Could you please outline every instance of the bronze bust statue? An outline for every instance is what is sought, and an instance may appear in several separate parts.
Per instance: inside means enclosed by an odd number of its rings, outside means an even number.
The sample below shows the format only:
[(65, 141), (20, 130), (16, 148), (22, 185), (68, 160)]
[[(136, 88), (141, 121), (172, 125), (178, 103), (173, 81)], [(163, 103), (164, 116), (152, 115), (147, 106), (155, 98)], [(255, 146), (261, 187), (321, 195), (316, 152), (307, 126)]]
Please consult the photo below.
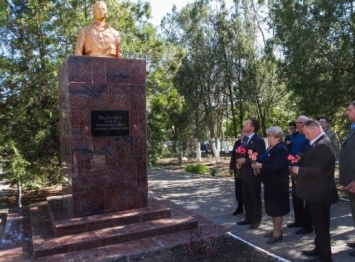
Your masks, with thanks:
[(79, 33), (75, 48), (75, 55), (101, 56), (106, 57), (122, 58), (121, 47), (121, 38), (119, 32), (110, 27), (108, 23), (105, 22), (108, 13), (106, 4), (102, 1), (98, 1), (93, 5), (92, 10), (95, 21), (91, 25), (84, 27), (79, 30)]

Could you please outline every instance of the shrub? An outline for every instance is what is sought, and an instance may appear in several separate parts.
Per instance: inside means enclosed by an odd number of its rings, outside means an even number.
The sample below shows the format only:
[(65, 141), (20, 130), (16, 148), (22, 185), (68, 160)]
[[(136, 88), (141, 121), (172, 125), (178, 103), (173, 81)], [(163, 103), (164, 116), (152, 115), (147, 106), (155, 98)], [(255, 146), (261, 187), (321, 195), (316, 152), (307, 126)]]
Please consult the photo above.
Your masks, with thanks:
[(198, 174), (203, 174), (207, 173), (208, 169), (207, 167), (201, 164), (190, 164), (186, 166), (185, 170), (188, 172)]
[(210, 168), (210, 175), (214, 177), (217, 175), (218, 170), (216, 168), (212, 168), (211, 170)]

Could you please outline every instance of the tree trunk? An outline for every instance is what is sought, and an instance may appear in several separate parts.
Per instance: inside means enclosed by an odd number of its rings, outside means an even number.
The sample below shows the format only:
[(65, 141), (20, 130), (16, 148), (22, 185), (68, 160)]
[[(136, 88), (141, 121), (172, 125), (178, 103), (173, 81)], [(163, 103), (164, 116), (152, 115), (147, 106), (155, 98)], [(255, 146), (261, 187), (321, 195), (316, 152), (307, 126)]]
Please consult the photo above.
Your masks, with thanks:
[(22, 187), (21, 182), (18, 182), (17, 187), (18, 185), (18, 207), (22, 207)]
[(198, 162), (201, 162), (202, 161), (201, 152), (201, 146), (199, 141), (197, 141), (196, 144), (196, 158)]
[(213, 154), (214, 154), (216, 163), (219, 163), (220, 161), (220, 155), (219, 148), (216, 148), (215, 141), (215, 139), (211, 139), (211, 143)]

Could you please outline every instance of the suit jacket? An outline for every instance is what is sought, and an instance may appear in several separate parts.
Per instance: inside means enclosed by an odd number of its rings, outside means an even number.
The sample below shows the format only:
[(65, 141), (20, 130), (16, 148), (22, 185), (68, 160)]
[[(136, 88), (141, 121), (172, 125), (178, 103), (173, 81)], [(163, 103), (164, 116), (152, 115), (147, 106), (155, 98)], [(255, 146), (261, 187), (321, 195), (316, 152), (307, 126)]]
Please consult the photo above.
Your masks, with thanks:
[(300, 198), (313, 203), (324, 204), (329, 204), (338, 200), (338, 196), (334, 181), (335, 161), (335, 155), (332, 149), (332, 143), (328, 136), (323, 135), (307, 150), (305, 152), (300, 161), (300, 167), (298, 171), (296, 186), (296, 195)]
[[(251, 166), (252, 161), (248, 156), (248, 154), (246, 154), (245, 159), (246, 157), (246, 161), (244, 165), (243, 163), (240, 173), (241, 171), (241, 178), (243, 182), (254, 183), (260, 183), (261, 181), (261, 176), (259, 175), (255, 176), (254, 171)], [(250, 148), (253, 152), (257, 152), (259, 156), (265, 152), (266, 151), (265, 144), (264, 140), (259, 135), (255, 134), (253, 136), (245, 147), (248, 151)]]
[(355, 130), (351, 130), (345, 139), (341, 147), (339, 158), (339, 170), (340, 182), (343, 186), (347, 186), (351, 181), (355, 181)]
[(236, 162), (238, 155), (236, 151), (239, 146), (241, 146), (242, 142), (240, 139), (238, 140), (236, 140), (233, 147), (231, 155), (230, 163), (229, 168), (230, 170), (234, 170), (235, 173), (236, 171)]
[(271, 184), (288, 183), (289, 181), (288, 162), (287, 158), (288, 154), (288, 149), (285, 143), (282, 142), (269, 149), (263, 154), (260, 157), (260, 162), (262, 163), (261, 176), (262, 180), (264, 184)]

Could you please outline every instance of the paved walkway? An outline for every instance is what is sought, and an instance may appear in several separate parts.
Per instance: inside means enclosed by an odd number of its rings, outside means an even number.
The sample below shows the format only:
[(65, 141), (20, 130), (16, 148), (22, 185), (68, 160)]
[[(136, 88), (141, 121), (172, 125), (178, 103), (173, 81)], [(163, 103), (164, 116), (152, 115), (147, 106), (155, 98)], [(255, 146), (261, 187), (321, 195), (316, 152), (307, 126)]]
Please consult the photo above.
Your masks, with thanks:
[[(231, 233), (245, 241), (277, 256), (290, 261), (303, 261), (309, 258), (301, 254), (301, 250), (313, 248), (314, 233), (305, 235), (298, 235), (294, 233), (295, 229), (291, 229), (284, 226), (288, 223), (293, 222), (293, 211), (285, 217), (284, 222), (283, 233), (284, 237), (283, 241), (271, 246), (266, 244), (266, 239), (262, 236), (272, 229), (272, 225), (271, 218), (267, 216), (263, 209), (263, 219), (260, 227), (255, 230), (248, 230), (248, 226), (242, 226), (236, 225), (236, 222), (244, 219), (244, 215), (231, 216), (236, 207), (234, 192), (234, 182), (232, 178), (216, 178), (208, 176), (197, 175), (161, 169), (150, 169), (148, 173), (148, 184), (149, 190), (154, 192), (154, 194), (162, 197), (184, 207), (189, 210), (210, 219), (214, 222), (227, 228)], [(355, 262), (354, 258), (348, 255), (350, 248), (346, 246), (345, 242), (355, 238), (353, 223), (348, 203), (341, 201), (331, 207), (331, 234), (333, 258), (334, 262)]]

